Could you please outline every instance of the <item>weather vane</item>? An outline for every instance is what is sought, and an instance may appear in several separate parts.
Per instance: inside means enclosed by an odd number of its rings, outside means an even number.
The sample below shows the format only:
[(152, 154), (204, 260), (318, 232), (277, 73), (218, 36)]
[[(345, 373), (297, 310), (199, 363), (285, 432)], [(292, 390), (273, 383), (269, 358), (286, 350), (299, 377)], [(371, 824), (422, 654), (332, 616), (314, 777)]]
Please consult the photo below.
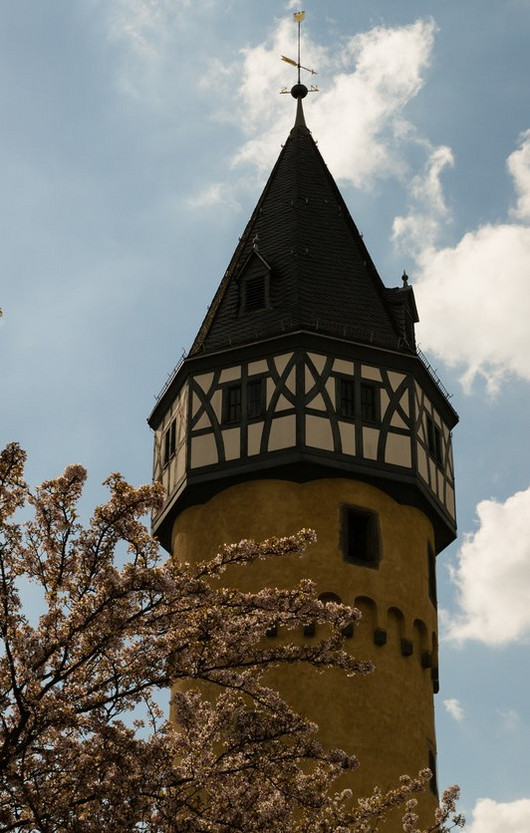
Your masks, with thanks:
[(281, 60), (297, 68), (298, 72), (298, 79), (297, 84), (289, 91), (288, 87), (283, 87), (280, 92), (283, 94), (290, 92), (296, 98), (304, 98), (308, 92), (318, 92), (318, 86), (312, 84), (309, 89), (301, 83), (301, 70), (307, 71), (312, 75), (317, 74), (315, 70), (302, 65), (301, 62), (301, 24), (306, 15), (304, 11), (294, 12), (293, 17), (298, 26), (298, 59), (296, 60), (283, 55), (281, 56)]

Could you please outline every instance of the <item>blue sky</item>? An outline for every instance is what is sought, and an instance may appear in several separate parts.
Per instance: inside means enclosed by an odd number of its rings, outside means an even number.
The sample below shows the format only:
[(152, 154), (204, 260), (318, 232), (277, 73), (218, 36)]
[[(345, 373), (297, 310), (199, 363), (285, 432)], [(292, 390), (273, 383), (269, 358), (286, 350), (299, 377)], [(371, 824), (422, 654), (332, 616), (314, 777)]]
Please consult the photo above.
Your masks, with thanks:
[[(5, 0), (0, 11), (0, 288), (0, 355), (3, 383), (0, 411), (1, 441), (18, 440), (29, 452), (28, 476), (34, 484), (76, 461), (89, 467), (86, 509), (105, 496), (100, 483), (113, 470), (138, 483), (151, 479), (151, 438), (145, 421), (168, 374), (191, 343), (293, 119), (293, 100), (277, 92), (294, 79), (279, 55), (295, 53), (294, 3), (272, 0), (265, 4), (228, 0)], [(320, 93), (307, 98), (305, 116), (387, 285), (397, 285), (404, 267), (412, 279), (420, 312), (419, 341), (448, 388), (462, 420), (454, 435), (460, 541), (439, 559), (442, 646), (441, 691), (437, 698), (440, 783), (460, 782), (472, 833), (522, 833), (530, 828), (530, 713), (527, 692), (530, 681), (530, 451), (527, 440), (530, 403), (530, 0), (369, 0), (312, 0), (305, 5), (304, 63), (317, 67)]]

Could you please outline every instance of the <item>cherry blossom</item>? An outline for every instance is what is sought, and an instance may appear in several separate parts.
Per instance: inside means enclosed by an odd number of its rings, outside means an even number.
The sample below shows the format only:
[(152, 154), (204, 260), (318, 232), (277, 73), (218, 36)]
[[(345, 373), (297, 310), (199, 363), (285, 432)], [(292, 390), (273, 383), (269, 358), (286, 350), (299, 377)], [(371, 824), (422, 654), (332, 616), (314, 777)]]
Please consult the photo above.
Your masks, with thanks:
[[(226, 545), (214, 559), (189, 566), (174, 559), (163, 561), (157, 543), (141, 520), (162, 503), (159, 485), (134, 488), (114, 473), (106, 482), (111, 498), (96, 509), (86, 528), (80, 523), (78, 506), (87, 472), (76, 464), (33, 491), (24, 480), (24, 452), (12, 443), (0, 455), (0, 831), (100, 833), (225, 833), (229, 831), (293, 833), (357, 833), (377, 830), (381, 821), (397, 808), (405, 831), (417, 832), (414, 796), (429, 781), (429, 771), (404, 779), (395, 789), (359, 799), (333, 785), (338, 776), (357, 767), (357, 759), (339, 750), (326, 750), (317, 742), (316, 727), (295, 713), (263, 680), (267, 668), (288, 663), (306, 663), (320, 669), (337, 666), (349, 675), (370, 673), (372, 667), (344, 650), (344, 628), (358, 620), (360, 612), (344, 605), (320, 603), (310, 580), (288, 590), (268, 588), (252, 594), (224, 586), (219, 579), (228, 566), (244, 569), (256, 560), (300, 554), (315, 538), (307, 529), (289, 538)], [(272, 625), (290, 630), (312, 621), (326, 624), (325, 638), (310, 645), (267, 640), (264, 635)], [(43, 611), (35, 624), (26, 616), (20, 596), (21, 581), (33, 583), (43, 595)], [(458, 824), (455, 789), (443, 801), (432, 825)], [(160, 689), (171, 699), (171, 720), (166, 720), (160, 708)], [(126, 544), (127, 562), (120, 564), (116, 554)]]

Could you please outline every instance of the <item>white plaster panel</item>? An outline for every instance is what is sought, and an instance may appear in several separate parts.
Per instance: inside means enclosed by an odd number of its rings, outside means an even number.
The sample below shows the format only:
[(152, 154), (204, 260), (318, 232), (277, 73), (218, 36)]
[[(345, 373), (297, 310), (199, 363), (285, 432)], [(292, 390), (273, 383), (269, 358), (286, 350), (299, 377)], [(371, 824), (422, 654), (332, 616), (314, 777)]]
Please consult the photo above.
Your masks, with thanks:
[(155, 448), (153, 472), (153, 478), (155, 482), (160, 481), (162, 474), (162, 468), (160, 456), (159, 440), (157, 436), (155, 443)]
[(455, 509), (455, 497), (454, 492), (450, 485), (447, 485), (446, 503), (446, 507), (449, 513), (454, 520), (456, 512)]
[(205, 411), (199, 420), (195, 425), (193, 429), (202, 429), (211, 428), (211, 421), (209, 416)]
[(363, 443), (363, 455), (366, 459), (377, 460), (377, 451), (380, 431), (377, 429), (367, 427), (363, 427), (362, 431)]
[(275, 411), (276, 412), (282, 411), (288, 409), (290, 409), (294, 406), (282, 394), (278, 399)]
[(437, 473), (437, 493), (439, 498), (443, 503), (444, 499), (444, 491), (445, 479), (442, 472), (438, 468)]
[(224, 445), (225, 459), (228, 460), (238, 459), (241, 455), (241, 430), (238, 426), (234, 428), (226, 429), (222, 431)]
[(409, 417), (410, 417), (409, 399), (409, 392), (405, 391), (400, 400), (400, 405), (405, 414)]
[(222, 410), (222, 392), (218, 388), (213, 394), (211, 400), (211, 405), (214, 412), (218, 421), (221, 422)]
[(334, 451), (334, 445), (331, 425), (329, 419), (319, 417), (311, 415), (306, 415), (306, 445), (325, 450)]
[(427, 456), (424, 448), (418, 445), (417, 446), (418, 468), (418, 474), (422, 477), (424, 481), (428, 483), (428, 465)]
[(309, 406), (316, 410), (320, 410), (326, 412), (327, 410), (326, 405), (323, 398), (321, 394), (319, 393), (310, 400)]
[(398, 465), (403, 467), (410, 468), (412, 464), (411, 445), (409, 437), (399, 434), (388, 433), (385, 451), (385, 462), (389, 464)]
[(200, 408), (202, 404), (201, 400), (200, 399), (195, 392), (194, 394), (193, 392), (192, 401), (192, 416), (195, 417)]
[(296, 418), (294, 414), (288, 416), (276, 418), (272, 422), (269, 440), (268, 451), (273, 451), (295, 446), (296, 442)]
[(249, 363), (248, 368), (248, 374), (251, 375), (259, 374), (268, 372), (268, 364), (266, 360), (262, 360), (258, 361)]
[(213, 379), (213, 373), (208, 373), (195, 377), (194, 381), (199, 385), (204, 392), (206, 392), (210, 389)]
[(238, 381), (241, 377), (241, 366), (235, 366), (233, 367), (223, 369), (220, 375), (220, 381), (221, 383), (234, 381)]
[(186, 435), (186, 427), (185, 414), (182, 410), (177, 416), (176, 429), (176, 441), (178, 447), (185, 441)]
[(291, 393), (295, 394), (296, 390), (296, 368), (293, 367), (288, 376), (285, 383), (287, 390)]
[(408, 429), (408, 426), (398, 413), (394, 412), (390, 423), (392, 427), (406, 429)]
[(340, 436), (341, 434), (342, 453), (351, 455), (355, 455), (356, 451), (355, 440), (355, 429), (352, 423), (339, 422)]
[(437, 469), (436, 465), (430, 455), (428, 457), (429, 469), (430, 477), (429, 482), (433, 491), (436, 493), (437, 485)]
[(262, 421), (257, 423), (253, 423), (248, 426), (247, 445), (248, 455), (252, 456), (260, 453), (260, 449), (264, 423)]
[(375, 381), (381, 381), (382, 379), (381, 372), (379, 368), (367, 365), (362, 365), (361, 374), (363, 379), (369, 379)]
[(322, 375), (326, 363), (327, 357), (322, 355), (316, 354), (308, 353), (308, 357), (313, 363), (319, 375)]
[(336, 388), (335, 379), (329, 378), (325, 384), (326, 390), (330, 398), (332, 404), (336, 409)]
[(285, 368), (292, 357), (292, 354), (287, 354), (274, 357), (274, 366), (278, 374), (281, 375), (285, 369)]
[(316, 381), (312, 373), (306, 365), (305, 370), (305, 393), (309, 392), (315, 383)]
[(191, 468), (198, 468), (202, 466), (213, 464), (218, 462), (218, 458), (214, 434), (212, 433), (191, 438)]
[(388, 375), (392, 389), (395, 391), (406, 377), (404, 374), (398, 373), (394, 371), (388, 371)]
[(339, 373), (347, 375), (353, 375), (354, 371), (354, 366), (353, 362), (347, 361), (340, 359), (336, 359), (333, 364), (333, 372)]
[(447, 458), (447, 469), (446, 473), (449, 480), (452, 481), (454, 467), (453, 466), (453, 461), (452, 444), (449, 444)]
[(185, 474), (185, 459), (186, 457), (184, 445), (179, 451), (176, 456), (176, 483), (179, 483)]
[(383, 418), (386, 413), (390, 401), (390, 397), (385, 389), (381, 389), (380, 394), (380, 398), (381, 414)]

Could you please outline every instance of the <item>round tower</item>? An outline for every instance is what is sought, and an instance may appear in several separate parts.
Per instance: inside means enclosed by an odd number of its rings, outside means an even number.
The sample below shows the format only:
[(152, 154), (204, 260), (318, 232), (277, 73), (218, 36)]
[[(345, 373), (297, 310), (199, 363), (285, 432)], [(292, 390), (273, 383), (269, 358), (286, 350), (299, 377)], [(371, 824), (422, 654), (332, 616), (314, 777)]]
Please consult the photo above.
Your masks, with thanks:
[[(433, 693), (438, 686), (435, 558), (456, 536), (451, 430), (458, 420), (445, 392), (415, 346), (414, 325), (418, 319), (413, 292), (405, 274), (400, 288), (386, 289), (340, 193), (323, 160), (303, 117), (299, 84), (296, 121), (245, 230), (190, 351), (158, 399), (149, 421), (155, 433), (154, 478), (165, 486), (166, 503), (154, 520), (154, 532), (168, 551), (189, 561), (215, 554), (223, 543), (290, 534), (303, 527), (315, 528), (319, 540), (302, 560), (268, 562), (232, 577), (239, 587), (288, 586), (307, 576), (315, 581), (321, 598), (356, 605), (364, 618), (347, 637), (353, 654), (375, 662), (376, 670), (369, 678), (347, 679), (337, 671), (315, 676), (310, 669), (291, 668), (276, 681), (286, 699), (303, 714), (318, 722), (324, 743), (353, 751), (362, 762), (354, 783), (356, 795), (370, 794), (374, 786), (391, 787), (403, 773), (414, 775), (425, 766), (436, 772)], [(310, 640), (318, 636), (309, 624), (299, 638)], [(285, 638), (273, 629), (267, 639)], [(431, 802), (437, 792), (433, 775)]]

